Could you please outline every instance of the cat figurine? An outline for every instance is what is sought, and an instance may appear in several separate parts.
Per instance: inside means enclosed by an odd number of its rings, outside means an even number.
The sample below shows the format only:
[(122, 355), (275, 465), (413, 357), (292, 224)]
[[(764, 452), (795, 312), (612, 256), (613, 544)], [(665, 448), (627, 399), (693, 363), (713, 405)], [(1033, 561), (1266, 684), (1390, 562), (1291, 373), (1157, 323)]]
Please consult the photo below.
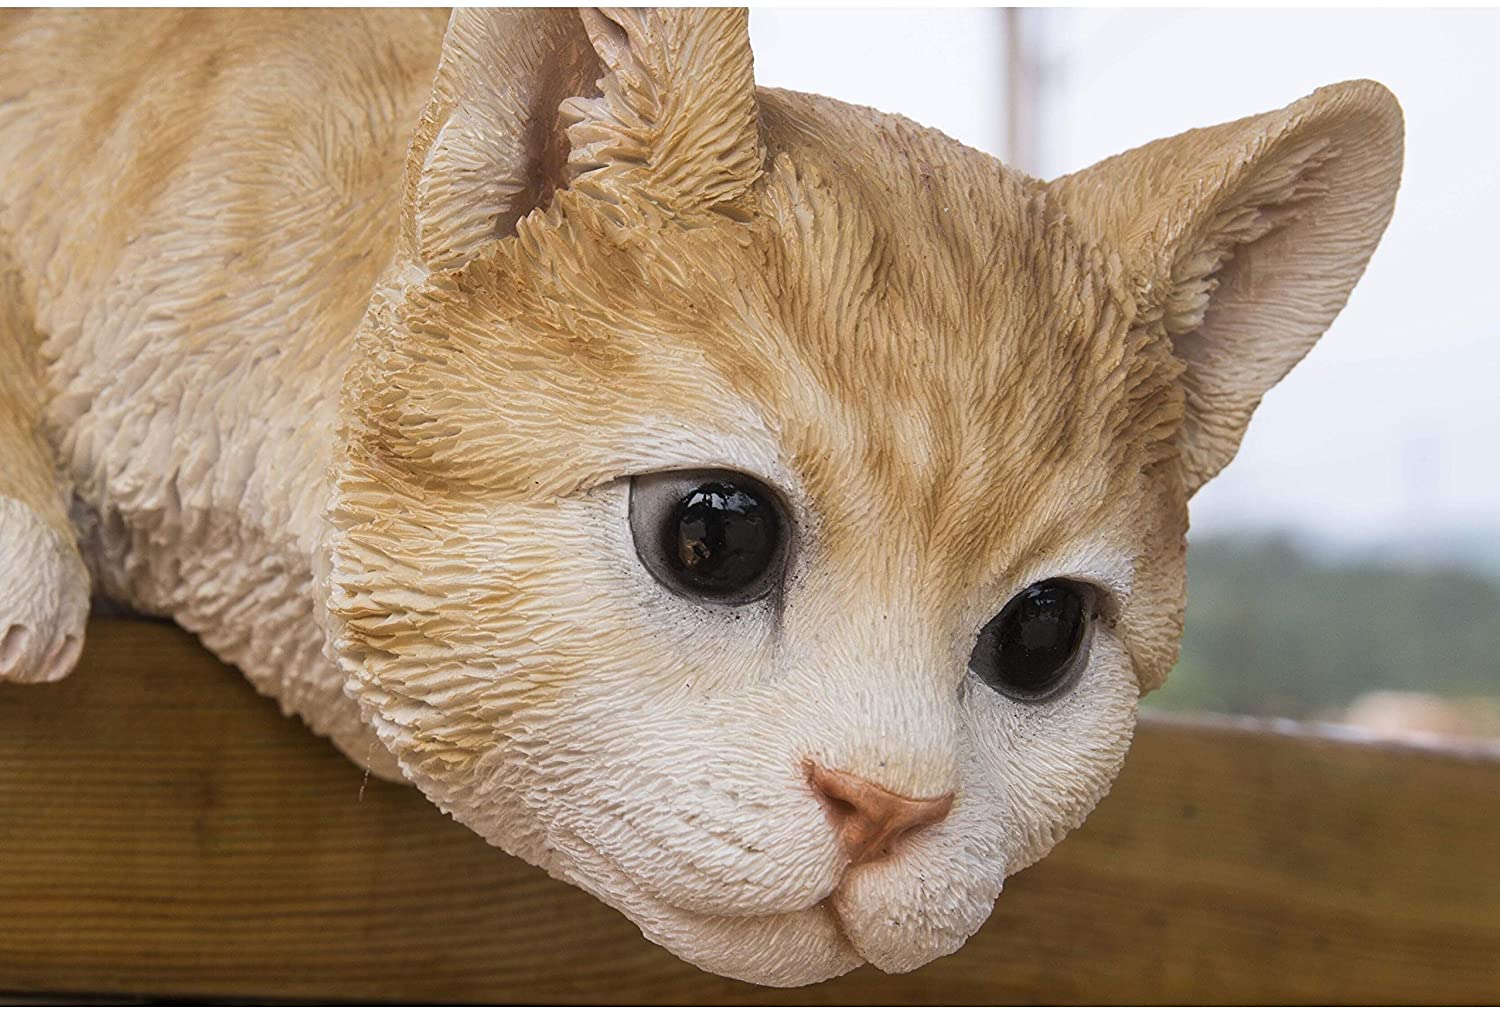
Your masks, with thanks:
[(1305, 354), (1341, 308), (1391, 218), (1404, 132), (1396, 99), (1368, 80), (1329, 86), (1283, 109), (1155, 142), (1048, 183), (905, 119), (825, 98), (756, 86), (743, 10), (8, 11), (0, 45), (0, 679), (51, 682), (75, 665), (94, 596), (173, 619), (280, 705), (375, 774), (407, 782), (491, 843), (597, 896), (677, 955), (707, 970), (768, 985), (804, 985), (865, 965), (903, 973), (956, 950), (985, 922), (1007, 876), (1045, 855), (1103, 796), (1126, 756), (1140, 696), (1161, 684), (1179, 649), (1189, 497), (1232, 459), (1258, 401)]

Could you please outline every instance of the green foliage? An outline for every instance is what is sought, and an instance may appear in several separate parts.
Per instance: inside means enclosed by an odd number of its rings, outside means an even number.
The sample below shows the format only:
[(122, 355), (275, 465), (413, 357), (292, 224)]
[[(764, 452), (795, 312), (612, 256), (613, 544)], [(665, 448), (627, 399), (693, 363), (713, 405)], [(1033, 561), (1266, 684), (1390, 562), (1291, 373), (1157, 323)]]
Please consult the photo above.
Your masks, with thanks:
[(1169, 709), (1196, 709), (1264, 716), (1318, 717), (1342, 708), (1364, 692), (1375, 690), (1419, 691), (1454, 698), (1500, 697), (1500, 580), (1455, 567), (1420, 567), (1389, 561), (1322, 558), (1284, 538), (1222, 537), (1193, 541), (1188, 552), (1188, 604), (1181, 660), (1163, 689), (1150, 697), (1146, 704)]

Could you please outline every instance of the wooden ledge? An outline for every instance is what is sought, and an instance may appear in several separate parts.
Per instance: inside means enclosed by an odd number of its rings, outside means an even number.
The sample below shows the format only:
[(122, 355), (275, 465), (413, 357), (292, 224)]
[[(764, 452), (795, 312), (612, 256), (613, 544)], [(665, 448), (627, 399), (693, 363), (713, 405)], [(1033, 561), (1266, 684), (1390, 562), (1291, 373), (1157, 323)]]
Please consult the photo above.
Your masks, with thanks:
[(1500, 1003), (1500, 759), (1494, 751), (1391, 747), (1248, 727), (1153, 721), (1145, 723), (1113, 795), (1045, 861), (1010, 881), (989, 924), (958, 954), (901, 977), (865, 969), (821, 986), (789, 991), (759, 989), (699, 972), (643, 940), (627, 920), (585, 895), (485, 845), (409, 789), (370, 781), (171, 625), (95, 620), (80, 669), (62, 685), (0, 687), (0, 991), (359, 1001), (604, 1002), (1206, 1002)]

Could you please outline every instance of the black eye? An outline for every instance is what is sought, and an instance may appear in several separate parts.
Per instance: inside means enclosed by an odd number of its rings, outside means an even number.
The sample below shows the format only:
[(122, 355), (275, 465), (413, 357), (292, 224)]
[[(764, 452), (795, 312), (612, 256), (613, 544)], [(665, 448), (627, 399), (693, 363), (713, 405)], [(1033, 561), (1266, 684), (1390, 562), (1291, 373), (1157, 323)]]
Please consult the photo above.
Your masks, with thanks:
[(740, 604), (763, 598), (777, 582), (783, 554), (783, 526), (777, 497), (759, 482), (743, 474), (716, 471), (692, 473), (667, 473), (635, 478), (631, 486), (630, 519), (636, 550), (646, 568), (664, 585), (681, 595), (719, 603)]
[(1057, 694), (1082, 666), (1079, 654), (1085, 638), (1091, 590), (1082, 584), (1062, 579), (1054, 579), (1036, 583), (1016, 595), (981, 631), (970, 659), (970, 669), (992, 688), (1019, 701), (1039, 701)]

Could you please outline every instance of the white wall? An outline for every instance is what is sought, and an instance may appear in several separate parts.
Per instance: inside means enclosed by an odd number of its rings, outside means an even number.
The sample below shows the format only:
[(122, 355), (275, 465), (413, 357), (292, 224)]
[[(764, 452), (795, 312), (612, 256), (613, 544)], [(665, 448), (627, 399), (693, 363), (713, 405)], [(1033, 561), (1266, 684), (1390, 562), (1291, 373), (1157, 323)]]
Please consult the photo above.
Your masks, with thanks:
[(750, 26), (756, 61), (756, 79), (760, 85), (816, 93), (906, 116), (989, 153), (1001, 153), (1004, 135), (1004, 99), (1003, 26), (999, 9), (840, 9), (836, 10), (756, 8), (751, 11)]

